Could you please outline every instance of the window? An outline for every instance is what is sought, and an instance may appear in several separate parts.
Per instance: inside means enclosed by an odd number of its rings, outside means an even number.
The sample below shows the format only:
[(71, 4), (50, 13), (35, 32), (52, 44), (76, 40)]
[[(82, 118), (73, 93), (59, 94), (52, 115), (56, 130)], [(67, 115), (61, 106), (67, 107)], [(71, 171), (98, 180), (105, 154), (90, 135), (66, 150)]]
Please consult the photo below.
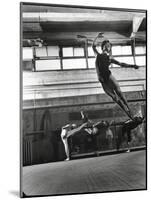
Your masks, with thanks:
[(44, 46), (42, 47), (37, 47), (35, 48), (35, 52), (37, 57), (49, 57), (47, 56), (52, 57), (59, 57), (59, 47), (57, 46)]
[(63, 50), (63, 57), (84, 57), (84, 48), (80, 47), (64, 47)]
[(122, 50), (121, 52), (121, 46), (112, 46), (112, 54), (115, 55), (121, 55)]
[(132, 53), (131, 46), (129, 45), (125, 45), (127, 46), (121, 46), (121, 49), (122, 55), (131, 55)]
[(138, 54), (146, 54), (146, 47), (144, 46), (136, 46), (135, 49), (135, 53)]
[(74, 57), (79, 56), (84, 56), (84, 49), (80, 47), (74, 47), (73, 50), (73, 56), (76, 56)]
[(86, 59), (84, 58), (79, 58), (81, 59), (77, 58), (79, 59), (63, 59), (63, 69), (81, 69), (86, 68)]
[(64, 47), (63, 50), (63, 57), (68, 57), (73, 56), (73, 47)]
[(88, 56), (95, 56), (94, 52), (92, 48), (93, 47), (88, 47)]
[[(116, 60), (120, 62), (130, 64), (134, 64), (134, 60), (133, 56), (129, 56), (125, 57), (127, 56), (122, 57), (118, 56), (120, 57), (115, 57), (115, 61)], [(112, 63), (112, 67), (121, 67), (119, 65), (113, 64)]]
[(47, 46), (47, 52), (48, 56), (54, 56), (59, 57), (59, 47), (57, 46)]
[(32, 60), (33, 58), (33, 49), (28, 47), (24, 47), (23, 50), (23, 60)]
[[(35, 62), (35, 69), (38, 71), (49, 70), (80, 69), (95, 68), (95, 56), (93, 51), (92, 46), (88, 46), (87, 50), (86, 48), (82, 46), (78, 46), (74, 47), (72, 46), (68, 47), (50, 46), (44, 46), (42, 47), (36, 47), (35, 49), (35, 53), (38, 58)], [(132, 53), (131, 45), (113, 45), (112, 50), (113, 57), (118, 61), (121, 62), (129, 64), (134, 64), (134, 59)], [(33, 66), (33, 61), (32, 63), (33, 55), (33, 48), (29, 48), (25, 47), (27, 48), (23, 48), (23, 58), (24, 62), (27, 61), (24, 64), (24, 70), (32, 70)], [(136, 55), (135, 60), (136, 58), (136, 64), (141, 66), (145, 66), (146, 62), (145, 57), (146, 50), (145, 46), (141, 45), (143, 46), (136, 46), (135, 49)], [(118, 65), (112, 64), (112, 67), (121, 67)], [(100, 48), (100, 46), (97, 46), (97, 50), (101, 53)], [(88, 54), (88, 59), (86, 56), (86, 50)]]
[(59, 70), (60, 68), (60, 60), (58, 59), (53, 59), (49, 60), (38, 60), (35, 62), (35, 66), (37, 71), (50, 70)]
[(131, 55), (132, 54), (131, 47), (130, 45), (120, 46), (122, 45), (115, 45), (117, 46), (113, 46), (112, 49), (112, 54), (115, 55)]
[(36, 57), (46, 57), (47, 55), (46, 47), (36, 47), (35, 49)]
[(88, 58), (88, 67), (91, 68), (95, 68), (95, 58)]
[(140, 66), (146, 66), (146, 56), (136, 56), (136, 64)]

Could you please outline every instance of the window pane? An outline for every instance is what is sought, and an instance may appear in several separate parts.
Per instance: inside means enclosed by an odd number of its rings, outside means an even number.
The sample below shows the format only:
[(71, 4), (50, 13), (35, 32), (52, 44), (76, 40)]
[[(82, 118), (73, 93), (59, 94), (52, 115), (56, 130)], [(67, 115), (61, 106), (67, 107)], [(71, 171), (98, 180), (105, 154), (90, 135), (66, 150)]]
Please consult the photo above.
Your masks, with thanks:
[(95, 68), (95, 58), (89, 58), (88, 61), (88, 67), (91, 68)]
[[(133, 56), (128, 56), (130, 57), (115, 57), (114, 59), (120, 62), (122, 62), (128, 64), (134, 64)], [(121, 67), (119, 65), (113, 64), (111, 65), (114, 67)]]
[(55, 60), (57, 59), (53, 60), (37, 60), (36, 63), (36, 69), (37, 71), (46, 70), (55, 70), (60, 69), (60, 60)]
[(136, 56), (136, 64), (142, 66), (146, 66), (146, 56)]
[(74, 56), (84, 56), (84, 49), (80, 47), (76, 47), (75, 49), (74, 47)]
[(122, 46), (121, 49), (122, 51), (122, 55), (131, 55), (132, 54), (131, 47), (132, 46), (128, 45), (126, 46)]
[(48, 46), (47, 49), (48, 56), (59, 56), (59, 47), (57, 46)]
[(28, 60), (29, 58), (29, 60), (33, 59), (33, 52), (32, 48), (31, 48), (25, 47), (27, 48), (23, 48), (23, 60)]
[(66, 55), (68, 57), (69, 56), (73, 56), (73, 47), (64, 47), (63, 50), (63, 54), (64, 58)]
[(47, 55), (46, 47), (38, 47), (34, 50), (36, 50), (36, 56), (39, 57), (46, 57)]
[(88, 56), (95, 56), (94, 52), (92, 48), (93, 47), (88, 47)]
[(113, 46), (112, 49), (112, 54), (115, 55), (131, 55), (132, 54), (131, 50), (131, 46), (129, 45), (122, 46), (118, 45), (117, 46)]
[(133, 56), (129, 56), (131, 57), (123, 57), (123, 62), (127, 64), (134, 64), (134, 61)]
[(85, 58), (80, 58), (82, 59), (64, 59), (63, 62), (63, 69), (75, 69), (86, 68), (86, 62)]
[(115, 55), (121, 55), (122, 53), (122, 51), (121, 46), (112, 46), (112, 54)]
[(136, 46), (135, 49), (135, 53), (138, 54), (145, 54), (146, 52), (146, 47), (144, 46)]

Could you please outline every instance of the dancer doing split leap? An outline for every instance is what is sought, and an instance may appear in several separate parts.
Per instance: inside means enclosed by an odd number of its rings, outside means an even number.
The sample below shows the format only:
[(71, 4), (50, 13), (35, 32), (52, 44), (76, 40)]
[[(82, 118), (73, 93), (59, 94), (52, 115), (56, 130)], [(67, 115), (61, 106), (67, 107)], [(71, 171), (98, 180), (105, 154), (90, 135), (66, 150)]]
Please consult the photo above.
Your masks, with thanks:
[(115, 102), (122, 108), (129, 117), (133, 120), (133, 117), (127, 102), (123, 94), (117, 81), (114, 77), (109, 69), (110, 64), (113, 63), (121, 66), (121, 67), (138, 69), (139, 67), (136, 65), (132, 65), (124, 63), (119, 62), (112, 57), (111, 56), (111, 48), (112, 46), (109, 40), (104, 40), (101, 44), (102, 53), (99, 53), (97, 49), (96, 50), (97, 39), (99, 38), (103, 38), (103, 33), (99, 33), (95, 39), (94, 39), (92, 47), (94, 52), (96, 56), (96, 60), (95, 65), (96, 63), (96, 69), (99, 81), (101, 83), (104, 90), (106, 94), (110, 96), (113, 100)]

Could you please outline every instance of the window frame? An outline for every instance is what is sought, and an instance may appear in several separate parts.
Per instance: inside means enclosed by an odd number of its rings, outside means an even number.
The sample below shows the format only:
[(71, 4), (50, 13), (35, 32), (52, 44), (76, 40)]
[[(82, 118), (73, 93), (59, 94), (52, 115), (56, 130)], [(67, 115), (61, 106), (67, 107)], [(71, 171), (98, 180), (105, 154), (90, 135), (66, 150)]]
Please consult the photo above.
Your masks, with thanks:
[[(94, 56), (90, 55), (89, 54), (88, 48), (92, 48), (91, 46), (86, 43), (84, 45), (80, 45), (72, 46), (73, 45), (63, 46), (56, 45), (54, 46), (58, 46), (59, 51), (58, 56), (53, 56), (37, 57), (35, 54), (35, 50), (33, 46), (33, 59), (27, 59), (22, 61), (32, 61), (33, 63), (33, 69), (31, 71), (37, 72), (52, 71), (61, 71), (84, 70), (88, 70), (86, 69), (92, 70), (96, 68), (94, 67), (90, 67), (89, 64), (89, 60), (87, 59), (95, 58), (95, 54)], [(53, 59), (60, 60), (60, 67), (59, 69), (37, 70), (36, 71), (35, 62), (38, 60), (55, 60)], [(64, 59), (82, 59), (80, 58), (84, 58), (86, 62), (86, 67), (84, 68), (78, 68), (64, 69), (63, 62)], [(63, 48), (67, 48), (65, 47), (72, 47), (73, 49), (73, 56), (63, 56)], [(74, 48), (83, 48), (83, 56), (74, 56)], [(131, 54), (117, 54), (113, 56), (116, 60), (116, 57), (133, 57), (134, 60), (134, 57), (131, 50)], [(146, 53), (139, 53), (141, 54), (136, 53), (135, 56), (135, 58), (139, 56), (146, 56)], [(125, 46), (130, 46), (130, 44), (125, 44), (127, 45), (121, 44), (117, 44), (114, 46), (120, 46), (118, 45)], [(110, 68), (119, 68), (119, 66), (114, 66), (111, 64)], [(142, 46), (146, 47), (147, 46), (143, 44), (139, 44), (135, 47)], [(145, 65), (141, 65), (140, 67), (145, 67)], [(49, 46), (46, 46), (46, 52), (48, 47)], [(51, 46), (53, 46), (52, 44)]]

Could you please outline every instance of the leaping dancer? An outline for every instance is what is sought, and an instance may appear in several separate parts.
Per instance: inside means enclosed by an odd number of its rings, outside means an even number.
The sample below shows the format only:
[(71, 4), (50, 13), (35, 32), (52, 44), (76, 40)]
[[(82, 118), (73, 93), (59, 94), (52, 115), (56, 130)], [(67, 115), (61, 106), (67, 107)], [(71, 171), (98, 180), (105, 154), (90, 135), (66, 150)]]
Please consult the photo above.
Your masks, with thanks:
[(110, 64), (113, 63), (121, 66), (121, 67), (138, 69), (138, 66), (136, 65), (132, 65), (124, 63), (119, 62), (111, 57), (111, 48), (112, 46), (109, 40), (104, 40), (101, 44), (102, 53), (99, 53), (96, 47), (98, 37), (103, 38), (103, 33), (99, 33), (95, 39), (94, 39), (92, 47), (94, 52), (96, 56), (96, 61), (95, 61), (98, 78), (99, 82), (101, 83), (104, 90), (106, 94), (110, 96), (113, 100), (115, 102), (120, 106), (129, 117), (133, 120), (133, 117), (127, 102), (123, 94), (117, 81), (114, 77), (109, 69)]

